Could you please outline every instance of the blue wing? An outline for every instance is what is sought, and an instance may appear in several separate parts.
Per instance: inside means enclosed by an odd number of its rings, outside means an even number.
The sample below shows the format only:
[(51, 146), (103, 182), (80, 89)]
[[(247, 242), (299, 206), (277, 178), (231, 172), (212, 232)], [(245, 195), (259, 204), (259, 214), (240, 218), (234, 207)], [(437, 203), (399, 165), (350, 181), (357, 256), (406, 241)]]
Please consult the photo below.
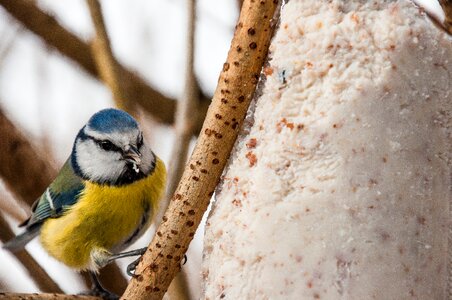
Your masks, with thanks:
[(64, 165), (55, 179), (41, 196), (32, 206), (32, 216), (19, 226), (26, 226), (26, 231), (3, 245), (3, 247), (13, 251), (23, 248), (29, 241), (39, 234), (40, 227), (45, 220), (49, 218), (55, 218), (62, 215), (65, 211), (78, 201), (80, 194), (84, 187), (82, 179), (76, 175), (73, 169), (69, 158)]

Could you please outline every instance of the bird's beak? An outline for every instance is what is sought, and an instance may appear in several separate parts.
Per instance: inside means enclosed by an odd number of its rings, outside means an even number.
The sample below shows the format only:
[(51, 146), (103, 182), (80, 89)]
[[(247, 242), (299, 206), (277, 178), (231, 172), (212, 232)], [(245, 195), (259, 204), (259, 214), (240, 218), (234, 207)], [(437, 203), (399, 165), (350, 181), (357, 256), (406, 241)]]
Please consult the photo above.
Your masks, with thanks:
[(140, 165), (141, 163), (141, 157), (142, 155), (136, 147), (132, 145), (128, 145), (130, 146), (126, 149), (125, 150), (123, 156), (126, 161), (131, 163), (135, 165)]

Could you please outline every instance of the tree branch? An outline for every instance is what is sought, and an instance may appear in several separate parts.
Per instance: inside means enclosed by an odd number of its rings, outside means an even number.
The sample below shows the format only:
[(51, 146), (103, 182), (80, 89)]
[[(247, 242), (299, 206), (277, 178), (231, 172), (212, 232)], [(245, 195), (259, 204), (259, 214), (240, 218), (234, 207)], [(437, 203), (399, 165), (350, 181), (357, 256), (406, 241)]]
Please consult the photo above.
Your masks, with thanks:
[(42, 155), (25, 137), (6, 116), (0, 108), (0, 130), (2, 133), (2, 141), (0, 144), (0, 174), (9, 190), (14, 194), (16, 198), (21, 199), (30, 205), (39, 197), (56, 175), (56, 170), (52, 168)]
[(175, 275), (180, 269), (181, 260), (191, 241), (213, 194), (244, 119), (255, 89), (264, 60), (267, 54), (272, 31), (272, 25), (271, 20), (279, 1), (262, 1), (246, 0), (243, 5), (240, 17), (227, 59), (219, 79), (217, 88), (195, 148), (176, 191), (161, 224), (158, 228), (154, 237), (136, 270), (137, 276), (131, 280), (122, 299), (161, 299)]
[(21, 205), (18, 203), (16, 201), (10, 193), (6, 189), (6, 187), (0, 188), (0, 194), (1, 192), (0, 201), (0, 212), (1, 212), (10, 217), (15, 221), (19, 223), (23, 222), (31, 212), (29, 206), (25, 204)]
[[(82, 41), (76, 36), (61, 26), (55, 18), (45, 13), (36, 6), (33, 1), (21, 0), (0, 0), (0, 4), (15, 18), (20, 22), (28, 29), (40, 37), (50, 46), (54, 48), (77, 64), (85, 71), (98, 79), (100, 76), (91, 53), (90, 46)], [(144, 80), (131, 71), (118, 64), (119, 76), (124, 88), (128, 91), (129, 100), (135, 101), (156, 120), (165, 124), (172, 124), (174, 120), (174, 115), (176, 108), (176, 101), (163, 95), (149, 87)], [(202, 96), (200, 100), (200, 113), (197, 122), (199, 130), (211, 99)]]
[(133, 101), (127, 101), (128, 97), (126, 91), (122, 86), (120, 79), (119, 66), (112, 52), (111, 45), (107, 32), (102, 12), (101, 5), (98, 0), (87, 0), (87, 2), (89, 9), (96, 33), (96, 36), (92, 44), (92, 52), (100, 75), (103, 80), (110, 89), (117, 107), (130, 113), (133, 113)]
[[(26, 269), (32, 279), (41, 290), (46, 292), (61, 293), (63, 292), (60, 288), (47, 273), (35, 260), (26, 250), (22, 250), (12, 254), (17, 258), (17, 259)], [(15, 236), (9, 225), (5, 220), (2, 214), (0, 214), (0, 241), (5, 242), (11, 239)]]
[(32, 294), (16, 293), (1, 293), (0, 291), (0, 298), (4, 300), (101, 300), (103, 299), (99, 297), (80, 295), (75, 295), (55, 294), (40, 294), (36, 293)]

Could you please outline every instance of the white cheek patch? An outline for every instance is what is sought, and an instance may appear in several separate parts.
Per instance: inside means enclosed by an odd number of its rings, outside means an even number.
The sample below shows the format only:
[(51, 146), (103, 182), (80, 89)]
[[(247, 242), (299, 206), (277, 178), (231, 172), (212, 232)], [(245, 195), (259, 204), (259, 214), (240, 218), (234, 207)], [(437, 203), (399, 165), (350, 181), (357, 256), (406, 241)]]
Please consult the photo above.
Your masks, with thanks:
[(105, 181), (116, 181), (120, 176), (127, 164), (122, 159), (121, 154), (113, 151), (105, 151), (99, 148), (94, 141), (88, 139), (83, 141), (78, 141), (76, 145), (77, 157), (77, 162), (83, 174), (87, 176), (91, 180), (100, 182)]

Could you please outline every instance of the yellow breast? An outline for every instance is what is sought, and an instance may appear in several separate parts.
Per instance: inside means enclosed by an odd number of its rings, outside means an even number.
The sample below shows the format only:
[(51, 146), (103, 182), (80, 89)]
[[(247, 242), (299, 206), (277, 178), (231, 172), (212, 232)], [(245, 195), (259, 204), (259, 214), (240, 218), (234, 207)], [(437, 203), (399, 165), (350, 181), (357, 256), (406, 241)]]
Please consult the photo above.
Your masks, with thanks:
[[(79, 269), (88, 269), (92, 264), (90, 255), (93, 248), (101, 248), (109, 251), (118, 247), (127, 240), (138, 227), (147, 208), (152, 216), (158, 210), (158, 203), (164, 190), (166, 175), (165, 166), (161, 160), (157, 158), (156, 167), (153, 173), (147, 177), (130, 184), (116, 187), (85, 182), (85, 187), (77, 203), (72, 206), (67, 212), (60, 217), (46, 220), (41, 230), (41, 241), (44, 247), (52, 256), (71, 267)], [(144, 226), (149, 226), (150, 222)]]

